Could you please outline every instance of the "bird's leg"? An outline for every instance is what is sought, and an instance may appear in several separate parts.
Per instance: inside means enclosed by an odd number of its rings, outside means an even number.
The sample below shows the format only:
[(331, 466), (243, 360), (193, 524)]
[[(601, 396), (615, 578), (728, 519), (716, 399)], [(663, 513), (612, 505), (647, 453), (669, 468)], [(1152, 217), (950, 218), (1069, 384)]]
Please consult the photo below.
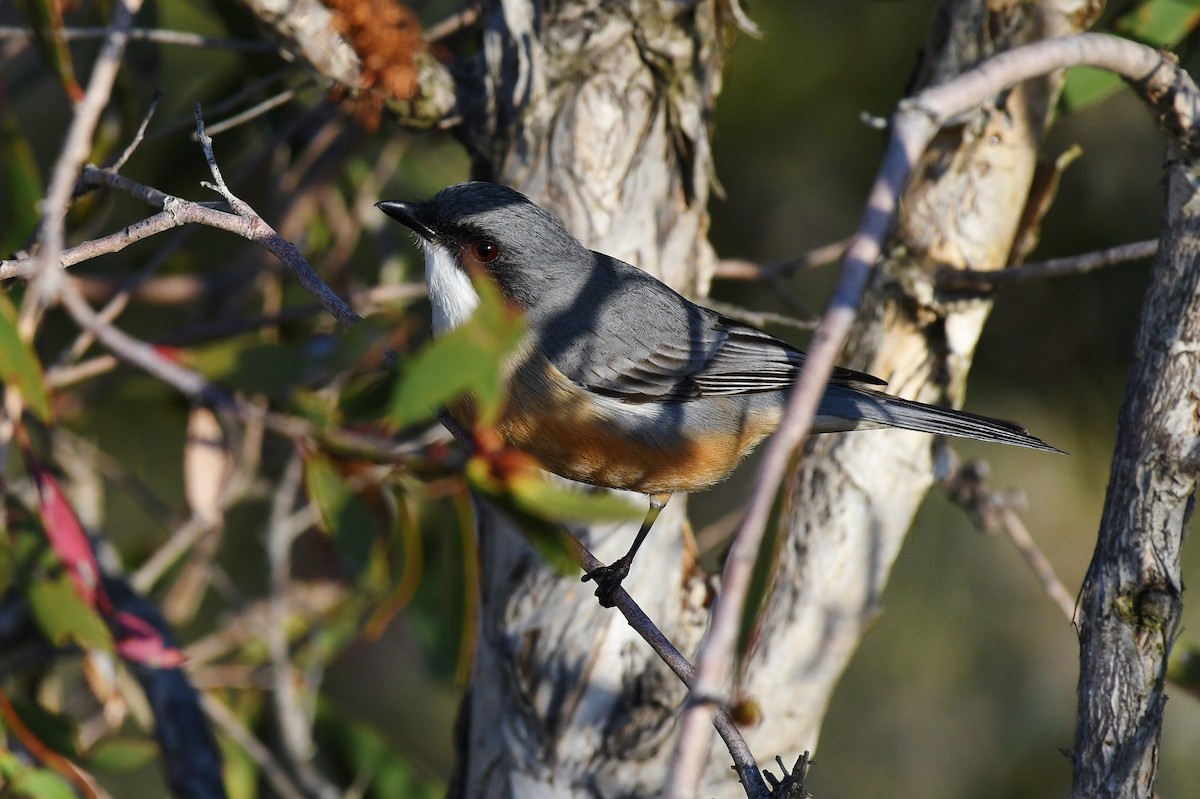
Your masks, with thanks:
[(650, 494), (648, 511), (632, 545), (625, 555), (607, 566), (599, 567), (587, 573), (580, 580), (584, 582), (593, 581), (597, 582), (596, 595), (602, 607), (610, 608), (615, 605), (615, 593), (629, 572), (630, 567), (637, 552), (661, 512), (671, 497), (671, 493)]

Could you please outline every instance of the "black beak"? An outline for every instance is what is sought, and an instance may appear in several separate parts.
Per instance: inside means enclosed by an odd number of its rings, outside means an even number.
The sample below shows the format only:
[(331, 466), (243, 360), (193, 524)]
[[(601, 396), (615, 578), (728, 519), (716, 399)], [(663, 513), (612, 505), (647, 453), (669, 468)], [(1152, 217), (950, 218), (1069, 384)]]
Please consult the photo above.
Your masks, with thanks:
[(433, 241), (436, 237), (434, 231), (426, 224), (421, 219), (424, 204), (412, 202), (380, 201), (375, 206), (392, 218), (410, 228), (426, 241)]

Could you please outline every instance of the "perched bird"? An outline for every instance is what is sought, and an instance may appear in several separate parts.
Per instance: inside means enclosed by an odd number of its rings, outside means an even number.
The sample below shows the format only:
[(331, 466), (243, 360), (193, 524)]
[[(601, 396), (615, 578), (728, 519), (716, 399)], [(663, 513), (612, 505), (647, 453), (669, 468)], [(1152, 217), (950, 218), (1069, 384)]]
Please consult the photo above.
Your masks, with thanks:
[[(642, 542), (672, 493), (702, 490), (726, 478), (755, 446), (777, 427), (789, 392), (805, 359), (804, 353), (762, 331), (695, 304), (639, 268), (585, 247), (550, 213), (510, 188), (483, 181), (448, 186), (427, 202), (379, 202), (379, 209), (416, 232), (422, 246), (435, 335), (466, 322), (479, 301), (470, 275), (489, 275), (505, 299), (523, 311), (528, 329), (519, 360), (509, 369), (507, 401), (496, 428), (507, 444), (535, 458), (546, 470), (586, 484), (643, 492), (650, 497), (650, 509), (629, 551), (615, 562), (583, 577), (596, 580), (602, 603), (609, 604)], [(863, 373), (838, 368), (831, 377), (813, 423), (814, 433), (893, 427), (1052, 451), (1056, 450), (1015, 424), (890, 396), (877, 389), (884, 381)]]

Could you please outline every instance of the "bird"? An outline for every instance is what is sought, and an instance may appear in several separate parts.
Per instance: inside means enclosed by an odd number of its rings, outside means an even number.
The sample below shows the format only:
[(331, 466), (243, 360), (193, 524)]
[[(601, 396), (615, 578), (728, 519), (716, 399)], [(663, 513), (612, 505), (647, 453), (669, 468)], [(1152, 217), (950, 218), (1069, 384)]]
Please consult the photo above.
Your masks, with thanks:
[[(649, 531), (672, 495), (703, 490), (725, 479), (754, 447), (775, 430), (806, 356), (800, 350), (759, 329), (692, 302), (640, 268), (586, 247), (551, 213), (511, 187), (474, 180), (449, 186), (426, 201), (381, 201), (376, 207), (413, 231), (422, 250), (435, 338), (467, 321), (480, 301), (471, 276), (479, 274), (492, 281), (503, 298), (525, 315), (526, 327), (518, 361), (506, 369), (506, 401), (495, 428), (505, 444), (532, 457), (544, 470), (587, 484), (648, 495), (649, 509), (628, 552), (611, 564), (588, 572), (582, 579), (596, 581), (600, 603), (609, 607)], [(1059, 452), (1017, 424), (885, 394), (885, 380), (839, 367), (831, 374), (811, 427), (816, 434), (889, 427)], [(450, 409), (459, 423), (471, 427), (469, 402)]]

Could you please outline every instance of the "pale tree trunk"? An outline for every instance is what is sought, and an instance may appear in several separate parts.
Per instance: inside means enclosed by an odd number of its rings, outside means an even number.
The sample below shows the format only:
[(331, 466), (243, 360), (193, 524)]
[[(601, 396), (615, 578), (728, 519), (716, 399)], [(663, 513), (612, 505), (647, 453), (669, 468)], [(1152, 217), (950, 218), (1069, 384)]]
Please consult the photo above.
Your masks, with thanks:
[[(763, 723), (745, 733), (759, 760), (780, 750), (815, 749), (828, 703), (841, 675), (865, 631), (880, 610), (880, 596), (919, 504), (934, 481), (935, 441), (928, 435), (899, 431), (819, 437), (811, 441), (786, 491), (785, 534), (778, 553), (774, 587), (741, 679), (740, 692), (765, 704)], [(1038, 150), (1057, 97), (1060, 79), (1053, 77), (1021, 85), (940, 134), (914, 173), (887, 259), (877, 267), (846, 356), (850, 365), (889, 380), (891, 392), (926, 402), (960, 405), (976, 342), (992, 305), (986, 300), (939, 295), (934, 286), (939, 268), (1001, 269), (1020, 256), (1023, 214), (1037, 162)], [(1094, 4), (1069, 0), (1031, 4), (946, 0), (935, 17), (917, 89), (962, 72), (997, 51), (1042, 38), (1075, 32), (1098, 12)], [(706, 790), (714, 792), (722, 776), (715, 763)]]

